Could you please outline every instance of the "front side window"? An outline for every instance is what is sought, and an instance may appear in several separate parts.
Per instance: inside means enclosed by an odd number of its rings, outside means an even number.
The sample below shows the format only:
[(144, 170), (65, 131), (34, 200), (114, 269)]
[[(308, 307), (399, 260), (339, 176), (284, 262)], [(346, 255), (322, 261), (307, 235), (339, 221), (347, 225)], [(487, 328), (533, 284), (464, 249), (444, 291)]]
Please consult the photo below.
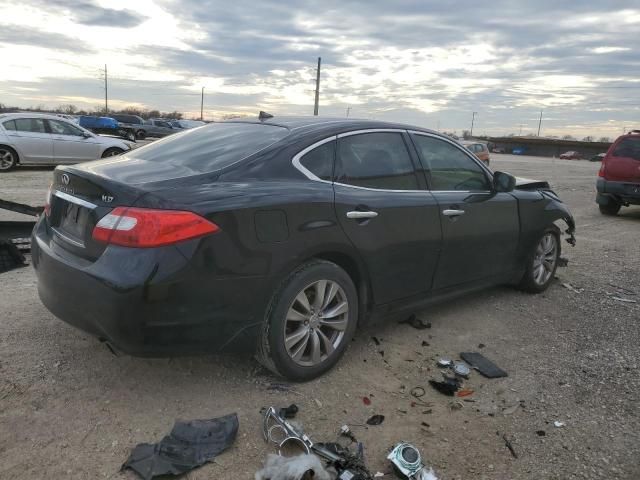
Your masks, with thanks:
[(308, 152), (300, 158), (300, 164), (320, 179), (330, 181), (333, 176), (333, 170), (335, 150), (335, 141), (329, 141)]
[(54, 120), (49, 120), (49, 123), (52, 133), (62, 135), (83, 136), (83, 131), (76, 127), (68, 123)]
[(640, 139), (630, 138), (625, 138), (619, 142), (615, 149), (613, 153), (613, 157), (622, 157), (631, 158), (636, 160), (640, 160)]
[(43, 119), (24, 118), (15, 119), (16, 130), (21, 132), (40, 133), (46, 133)]
[(419, 188), (413, 165), (401, 133), (387, 132), (376, 132), (351, 135), (339, 139), (335, 178), (337, 182), (345, 184), (376, 189), (393, 190), (415, 190)]
[(437, 138), (421, 135), (413, 135), (414, 142), (423, 159), (430, 178), (430, 190), (445, 191), (485, 191), (490, 190), (489, 180), (484, 170), (472, 158), (459, 148), (448, 142)]

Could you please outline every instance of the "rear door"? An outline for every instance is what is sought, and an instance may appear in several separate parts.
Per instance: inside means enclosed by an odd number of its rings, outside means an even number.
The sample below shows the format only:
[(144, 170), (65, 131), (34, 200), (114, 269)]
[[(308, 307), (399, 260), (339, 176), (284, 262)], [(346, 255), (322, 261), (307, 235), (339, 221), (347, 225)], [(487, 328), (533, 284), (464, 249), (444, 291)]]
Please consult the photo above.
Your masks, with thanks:
[(338, 219), (347, 236), (361, 254), (369, 270), (375, 303), (382, 304), (427, 292), (430, 288), (441, 245), (441, 230), (437, 202), (420, 181), (415, 170), (416, 158), (412, 158), (408, 144), (410, 140), (406, 132), (399, 130), (376, 130), (372, 131), (349, 132), (338, 136), (334, 178), (335, 206)]
[(497, 193), (492, 191), (490, 172), (467, 150), (439, 136), (413, 131), (412, 137), (428, 177), (429, 187), (438, 203), (443, 235), (443, 247), (433, 285), (434, 290), (480, 281), (510, 272), (515, 268), (516, 254), (519, 238), (519, 222), (517, 201), (510, 193)]
[(45, 120), (41, 118), (18, 118), (3, 123), (8, 135), (13, 142), (17, 149), (22, 163), (50, 164), (54, 162), (52, 135), (46, 129)]
[(607, 180), (636, 183), (640, 183), (640, 135), (622, 138), (616, 145), (611, 153), (607, 155), (605, 168)]
[(53, 143), (53, 151), (56, 163), (76, 163), (84, 161), (93, 160), (99, 158), (99, 150), (100, 146), (94, 137), (85, 138), (82, 130), (67, 122), (55, 120), (47, 120), (50, 129), (52, 133)]

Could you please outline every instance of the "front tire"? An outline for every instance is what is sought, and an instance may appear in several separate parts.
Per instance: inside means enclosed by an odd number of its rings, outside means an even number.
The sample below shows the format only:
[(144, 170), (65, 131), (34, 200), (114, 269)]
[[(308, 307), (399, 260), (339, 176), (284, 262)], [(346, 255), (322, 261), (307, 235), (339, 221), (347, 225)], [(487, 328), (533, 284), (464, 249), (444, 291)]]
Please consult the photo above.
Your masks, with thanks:
[(0, 172), (8, 171), (12, 169), (17, 165), (18, 161), (18, 157), (16, 152), (12, 149), (8, 147), (0, 146)]
[(560, 236), (559, 229), (554, 225), (547, 228), (539, 239), (530, 255), (528, 257), (526, 269), (518, 288), (531, 293), (540, 293), (546, 290), (553, 280), (558, 264), (558, 260), (560, 256)]
[(346, 272), (334, 263), (317, 260), (302, 265), (284, 280), (274, 295), (267, 310), (266, 319), (258, 350), (258, 360), (273, 372), (294, 381), (305, 381), (313, 379), (331, 369), (338, 361), (343, 354), (352, 338), (356, 328), (358, 315), (358, 295), (352, 280)]
[(122, 154), (125, 151), (119, 148), (113, 147), (114, 148), (109, 148), (103, 152), (101, 158), (105, 158), (115, 156)]
[(141, 140), (144, 140), (146, 137), (146, 132), (143, 130), (138, 130), (136, 133), (137, 138)]
[(614, 199), (610, 198), (608, 203), (605, 205), (600, 204), (599, 207), (600, 212), (604, 215), (611, 216), (616, 216), (621, 208), (621, 203), (614, 200)]

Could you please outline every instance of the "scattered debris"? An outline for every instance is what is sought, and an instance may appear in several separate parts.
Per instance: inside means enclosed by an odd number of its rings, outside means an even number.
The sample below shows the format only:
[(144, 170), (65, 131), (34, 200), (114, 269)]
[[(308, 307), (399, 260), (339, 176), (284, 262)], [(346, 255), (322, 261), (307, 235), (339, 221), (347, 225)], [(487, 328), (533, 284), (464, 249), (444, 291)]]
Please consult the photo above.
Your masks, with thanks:
[(543, 430), (537, 430), (536, 433), (539, 436), (546, 436), (546, 432)]
[(430, 343), (425, 340), (423, 340), (421, 345), (424, 347), (429, 346), (430, 346)]
[(453, 367), (454, 373), (458, 376), (465, 378), (468, 378), (470, 371), (469, 367), (463, 363), (459, 362), (455, 362)]
[(637, 295), (637, 292), (633, 291), (621, 286), (610, 283), (609, 284), (609, 285), (620, 290), (624, 292), (628, 295)]
[(382, 424), (385, 418), (384, 415), (382, 415), (376, 414), (378, 415), (374, 415), (367, 420), (366, 423), (368, 425), (374, 426)]
[(476, 352), (461, 352), (460, 357), (487, 378), (493, 378), (508, 377), (508, 373), (501, 369), (481, 354)]
[(519, 457), (518, 456), (514, 449), (512, 444), (505, 433), (504, 435), (503, 433), (502, 438), (506, 446), (509, 450), (512, 456), (517, 459)]
[(366, 397), (362, 397), (362, 402), (363, 400), (364, 405), (371, 405), (371, 401), (370, 398), (365, 396)]
[(273, 454), (269, 454), (265, 463), (264, 468), (257, 472), (254, 480), (332, 480), (333, 476), (329, 473), (317, 456), (309, 454), (303, 454), (293, 457), (284, 457)]
[(557, 261), (557, 266), (562, 268), (563, 267), (567, 267), (569, 262), (568, 258), (564, 257), (559, 257)]
[(612, 299), (615, 300), (627, 303), (637, 303), (637, 301), (633, 299), (630, 299), (614, 296), (613, 295)]
[(459, 390), (456, 394), (456, 396), (461, 397), (466, 397), (474, 394), (474, 390), (470, 389), (462, 389), (464, 390)]
[(484, 348), (485, 346), (485, 344), (481, 343), (479, 343), (477, 348), (480, 349)]
[(424, 401), (420, 399), (427, 393), (423, 387), (418, 386), (411, 389), (410, 394), (415, 400), (416, 401), (412, 402), (412, 407), (418, 404), (425, 407), (430, 407), (432, 404), (428, 402), (424, 402)]
[(272, 383), (267, 386), (267, 390), (272, 391), (286, 392), (290, 392), (294, 391), (294, 387), (292, 385), (284, 383)]
[(411, 444), (405, 442), (401, 442), (394, 447), (387, 457), (392, 464), (394, 471), (403, 478), (419, 480), (438, 480), (432, 468), (428, 468), (423, 464), (419, 450)]
[(516, 412), (517, 410), (520, 406), (519, 402), (518, 404), (513, 405), (502, 410), (503, 415), (510, 415)]
[(464, 409), (464, 404), (462, 402), (458, 401), (451, 401), (449, 404), (449, 409), (452, 411), (457, 410), (461, 410), (463, 407)]
[(379, 339), (377, 337), (373, 336), (371, 337), (372, 339), (376, 345), (377, 346), (379, 346), (381, 343)]
[(26, 260), (24, 256), (14, 244), (0, 239), (0, 273), (1, 273), (26, 265)]
[(558, 421), (554, 421), (554, 426), (557, 428), (561, 428), (565, 426), (565, 423), (563, 422)]
[(345, 424), (341, 427), (340, 432), (340, 436), (346, 437), (354, 443), (357, 443), (357, 440), (355, 436), (351, 430), (350, 430), (349, 426)]
[(377, 478), (385, 476), (385, 474), (381, 472), (377, 472), (374, 474), (374, 478)]
[(453, 365), (453, 361), (451, 359), (444, 357), (439, 359), (438, 358), (437, 365), (440, 367), (447, 368), (452, 366)]
[(279, 415), (284, 418), (290, 419), (295, 418), (295, 417), (299, 410), (297, 406), (298, 405), (292, 404), (288, 407), (280, 408), (279, 411)]
[(318, 399), (316, 399), (318, 398), (314, 399), (314, 401), (316, 404), (318, 408), (322, 408), (323, 406), (322, 402)]
[(419, 330), (428, 329), (432, 328), (431, 322), (427, 322), (419, 318), (414, 314), (413, 314), (407, 318), (400, 321), (399, 323), (403, 324), (405, 323), (410, 325), (414, 328)]
[(573, 286), (569, 283), (565, 282), (566, 283), (562, 283), (562, 286), (573, 292), (578, 294), (582, 293), (584, 289), (579, 289)]
[(460, 387), (461, 383), (459, 379), (450, 377), (443, 375), (444, 380), (440, 382), (433, 380), (429, 380), (429, 384), (440, 393), (450, 396), (453, 396)]
[(237, 415), (233, 414), (222, 417), (208, 420), (177, 421), (169, 434), (156, 444), (143, 443), (136, 446), (125, 463), (121, 466), (121, 470), (130, 469), (137, 473), (143, 480), (149, 480), (160, 475), (180, 475), (213, 460), (218, 455), (230, 446), (235, 440), (239, 425)]

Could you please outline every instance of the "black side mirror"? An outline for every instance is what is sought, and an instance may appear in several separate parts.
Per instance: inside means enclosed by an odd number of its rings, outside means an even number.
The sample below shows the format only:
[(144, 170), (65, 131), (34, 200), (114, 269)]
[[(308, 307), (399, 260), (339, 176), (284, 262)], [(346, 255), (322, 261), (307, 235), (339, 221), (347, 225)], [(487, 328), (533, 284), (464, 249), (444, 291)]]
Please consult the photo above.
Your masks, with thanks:
[(493, 187), (495, 192), (510, 192), (515, 189), (516, 181), (515, 177), (509, 174), (504, 172), (496, 171), (493, 175)]

